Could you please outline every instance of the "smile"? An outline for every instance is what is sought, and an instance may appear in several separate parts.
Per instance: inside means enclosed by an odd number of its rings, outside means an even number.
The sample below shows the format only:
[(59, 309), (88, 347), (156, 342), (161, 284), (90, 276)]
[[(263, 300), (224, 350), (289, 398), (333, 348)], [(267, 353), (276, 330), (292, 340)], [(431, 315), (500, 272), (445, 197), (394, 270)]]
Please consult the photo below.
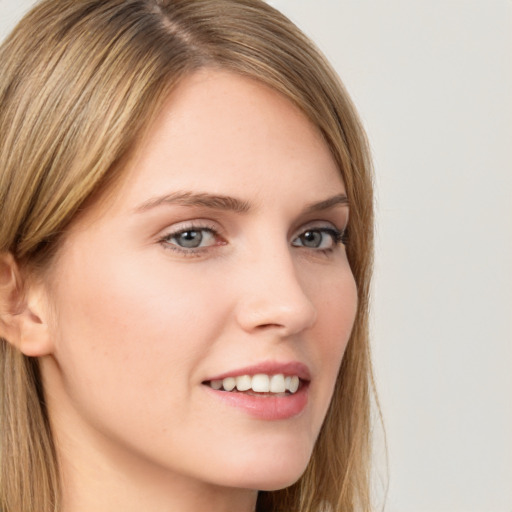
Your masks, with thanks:
[(249, 394), (263, 394), (280, 395), (295, 394), (299, 388), (301, 383), (300, 378), (296, 375), (272, 374), (274, 375), (260, 373), (253, 375), (244, 375), (229, 377), (222, 379), (208, 381), (204, 383), (209, 385), (212, 389), (229, 392), (245, 392)]

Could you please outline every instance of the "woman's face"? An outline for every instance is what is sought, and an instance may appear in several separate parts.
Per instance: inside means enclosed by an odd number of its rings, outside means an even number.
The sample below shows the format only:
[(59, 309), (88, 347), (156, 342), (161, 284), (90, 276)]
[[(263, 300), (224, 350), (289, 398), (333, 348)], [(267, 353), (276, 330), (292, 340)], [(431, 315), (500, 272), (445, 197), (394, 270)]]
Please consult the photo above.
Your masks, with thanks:
[(121, 185), (112, 196), (96, 202), (73, 223), (54, 263), (50, 288), (52, 353), (41, 364), (53, 427), (64, 458), (101, 457), (120, 472), (141, 467), (196, 482), (249, 489), (276, 489), (293, 483), (304, 470), (325, 416), (356, 311), (356, 287), (342, 241), (349, 214), (343, 181), (326, 144), (315, 127), (290, 102), (264, 85), (228, 72), (203, 70), (185, 79), (174, 92), (127, 167)]

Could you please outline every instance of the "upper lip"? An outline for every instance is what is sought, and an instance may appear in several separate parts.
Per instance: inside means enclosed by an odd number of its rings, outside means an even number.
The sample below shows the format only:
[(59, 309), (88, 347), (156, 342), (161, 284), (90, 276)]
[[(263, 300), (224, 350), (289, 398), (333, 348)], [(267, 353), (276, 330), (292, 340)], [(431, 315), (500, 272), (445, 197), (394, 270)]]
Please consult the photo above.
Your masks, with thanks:
[(247, 375), (252, 376), (258, 374), (262, 374), (273, 375), (282, 374), (285, 376), (298, 376), (301, 380), (306, 381), (311, 380), (311, 374), (309, 368), (304, 364), (296, 361), (282, 362), (272, 362), (268, 361), (241, 368), (228, 371), (224, 373), (213, 376), (205, 380), (205, 382), (216, 380), (222, 380), (226, 378)]

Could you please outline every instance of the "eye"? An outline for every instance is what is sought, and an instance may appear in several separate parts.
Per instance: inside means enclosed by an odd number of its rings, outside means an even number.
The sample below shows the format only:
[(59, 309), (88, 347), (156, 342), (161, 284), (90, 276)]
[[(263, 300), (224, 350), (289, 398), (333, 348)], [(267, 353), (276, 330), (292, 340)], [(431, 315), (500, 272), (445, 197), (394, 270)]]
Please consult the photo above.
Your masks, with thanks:
[(202, 227), (203, 228), (195, 227), (191, 227), (168, 234), (161, 239), (162, 242), (170, 246), (174, 246), (176, 250), (198, 249), (215, 245), (217, 244), (217, 234), (213, 229)]
[(327, 228), (311, 228), (303, 232), (292, 241), (292, 245), (296, 247), (302, 247), (319, 250), (331, 250), (337, 245), (343, 242), (343, 232), (331, 227)]

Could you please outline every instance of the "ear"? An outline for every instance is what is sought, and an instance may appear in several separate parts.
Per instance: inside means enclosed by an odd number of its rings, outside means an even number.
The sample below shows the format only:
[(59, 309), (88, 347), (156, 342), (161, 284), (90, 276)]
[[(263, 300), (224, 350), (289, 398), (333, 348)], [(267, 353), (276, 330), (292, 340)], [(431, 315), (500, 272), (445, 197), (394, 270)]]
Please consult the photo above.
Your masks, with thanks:
[(24, 280), (20, 269), (14, 257), (9, 253), (0, 253), (0, 337), (4, 338), (12, 345), (16, 347), (25, 355), (35, 357), (49, 354), (52, 350), (48, 326), (48, 313), (49, 309), (42, 285)]

